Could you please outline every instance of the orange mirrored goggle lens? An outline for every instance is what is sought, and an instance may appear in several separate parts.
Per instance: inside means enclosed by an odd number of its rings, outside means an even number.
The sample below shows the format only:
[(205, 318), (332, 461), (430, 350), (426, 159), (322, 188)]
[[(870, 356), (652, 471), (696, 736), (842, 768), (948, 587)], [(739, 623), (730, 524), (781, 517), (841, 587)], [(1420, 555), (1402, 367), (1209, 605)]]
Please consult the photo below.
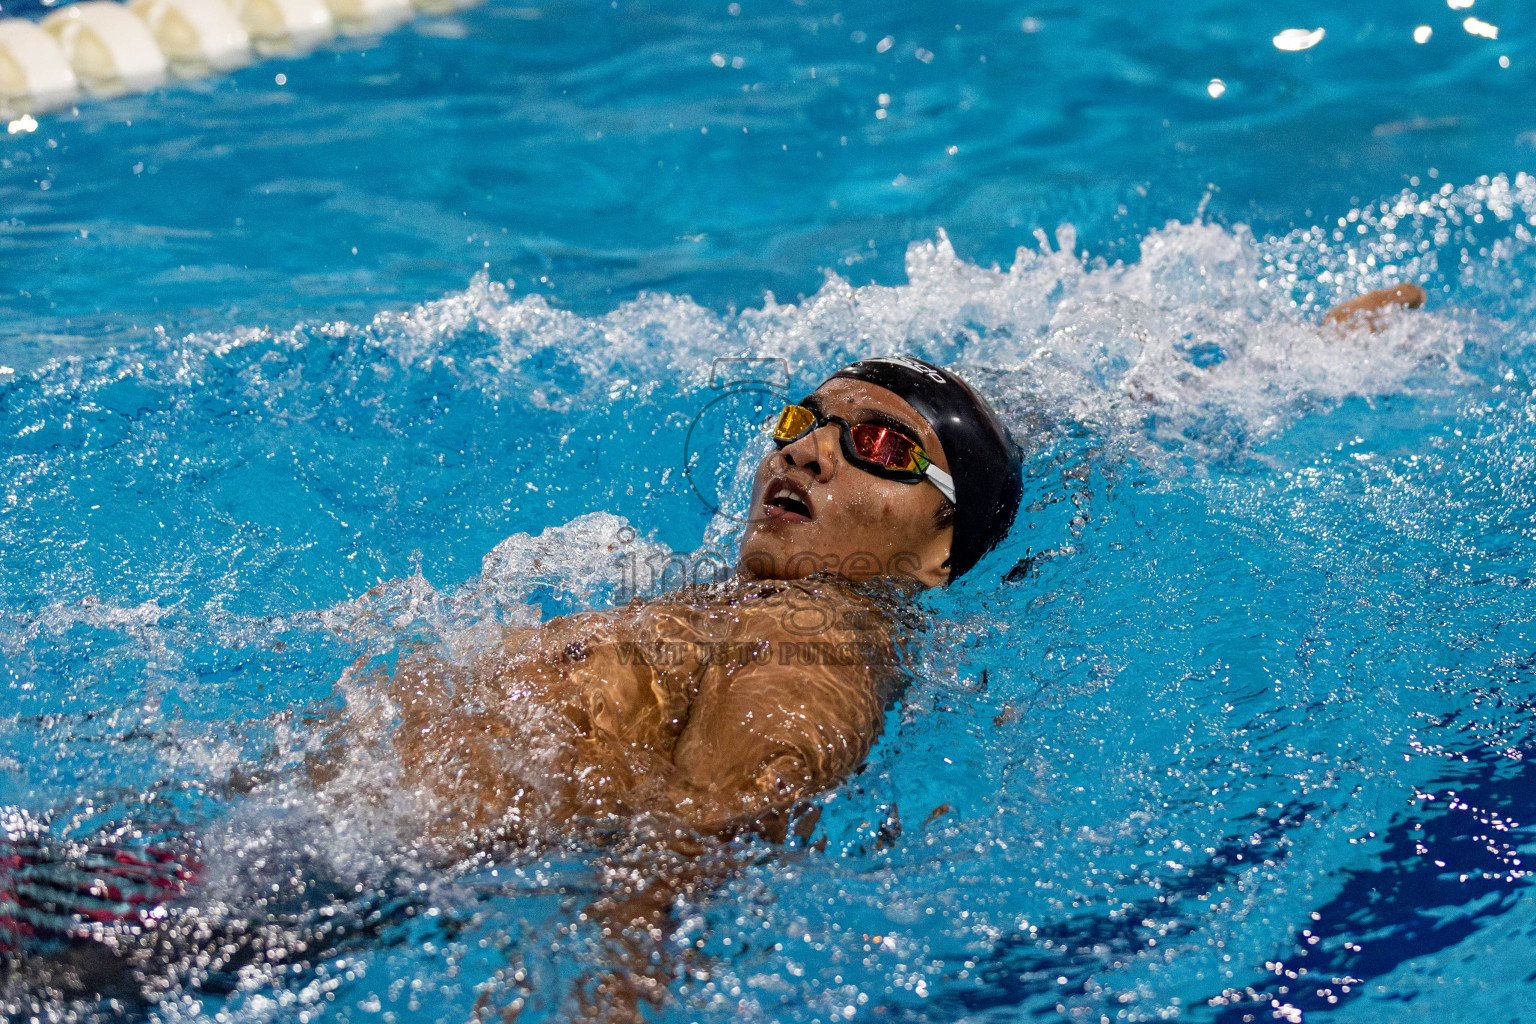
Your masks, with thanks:
[(776, 441), (792, 441), (815, 426), (815, 415), (809, 410), (797, 405), (786, 405), (780, 415), (774, 430), (773, 436)]

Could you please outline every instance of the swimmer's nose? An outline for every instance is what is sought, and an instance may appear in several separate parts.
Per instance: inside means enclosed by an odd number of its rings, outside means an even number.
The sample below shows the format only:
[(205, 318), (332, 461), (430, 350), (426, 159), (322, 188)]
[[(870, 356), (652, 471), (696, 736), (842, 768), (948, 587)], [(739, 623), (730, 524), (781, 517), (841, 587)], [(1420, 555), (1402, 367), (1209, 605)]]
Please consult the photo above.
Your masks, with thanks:
[(806, 469), (818, 480), (824, 482), (831, 479), (835, 472), (835, 466), (839, 427), (835, 424), (827, 424), (819, 428), (810, 431), (783, 448), (780, 453), (788, 465)]

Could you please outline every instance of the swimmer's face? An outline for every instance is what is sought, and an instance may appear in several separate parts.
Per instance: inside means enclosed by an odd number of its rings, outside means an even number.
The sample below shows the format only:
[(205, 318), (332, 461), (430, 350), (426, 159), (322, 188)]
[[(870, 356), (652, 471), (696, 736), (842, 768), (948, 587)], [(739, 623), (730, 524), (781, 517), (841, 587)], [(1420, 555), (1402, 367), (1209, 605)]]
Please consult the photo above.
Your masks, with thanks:
[[(817, 572), (835, 572), (856, 580), (879, 576), (906, 577), (929, 587), (945, 584), (953, 529), (936, 521), (945, 497), (930, 481), (911, 483), (879, 476), (848, 462), (843, 451), (839, 425), (827, 422), (771, 454), (759, 466), (754, 481), (748, 527), (742, 541), (739, 568), (748, 577), (772, 579), (800, 579)], [(839, 417), (854, 425), (871, 422), (898, 429), (918, 442), (937, 466), (948, 472), (948, 461), (932, 428), (905, 400), (885, 389), (863, 381), (833, 377), (801, 403), (826, 417)]]

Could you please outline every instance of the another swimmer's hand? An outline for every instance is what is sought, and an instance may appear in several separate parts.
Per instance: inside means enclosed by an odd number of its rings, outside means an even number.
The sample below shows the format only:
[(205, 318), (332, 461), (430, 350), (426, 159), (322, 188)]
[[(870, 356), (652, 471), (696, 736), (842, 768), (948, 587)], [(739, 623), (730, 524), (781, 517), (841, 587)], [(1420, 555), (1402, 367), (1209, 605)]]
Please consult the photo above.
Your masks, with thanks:
[(1416, 309), (1422, 306), (1426, 298), (1425, 289), (1413, 284), (1401, 284), (1394, 287), (1374, 290), (1331, 309), (1324, 317), (1324, 325), (1335, 324), (1349, 330), (1364, 327), (1373, 332), (1380, 329), (1382, 316), (1399, 306)]

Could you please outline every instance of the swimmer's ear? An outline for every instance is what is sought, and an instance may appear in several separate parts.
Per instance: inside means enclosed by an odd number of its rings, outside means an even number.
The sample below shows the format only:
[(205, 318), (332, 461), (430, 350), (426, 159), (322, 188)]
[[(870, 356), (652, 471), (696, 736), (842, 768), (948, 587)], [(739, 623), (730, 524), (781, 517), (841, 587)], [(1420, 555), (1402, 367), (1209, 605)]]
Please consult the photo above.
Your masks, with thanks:
[(1401, 284), (1394, 287), (1374, 290), (1331, 309), (1324, 317), (1324, 325), (1336, 324), (1348, 330), (1364, 327), (1373, 332), (1379, 330), (1381, 316), (1397, 307), (1416, 309), (1422, 306), (1426, 298), (1425, 289), (1413, 284)]

